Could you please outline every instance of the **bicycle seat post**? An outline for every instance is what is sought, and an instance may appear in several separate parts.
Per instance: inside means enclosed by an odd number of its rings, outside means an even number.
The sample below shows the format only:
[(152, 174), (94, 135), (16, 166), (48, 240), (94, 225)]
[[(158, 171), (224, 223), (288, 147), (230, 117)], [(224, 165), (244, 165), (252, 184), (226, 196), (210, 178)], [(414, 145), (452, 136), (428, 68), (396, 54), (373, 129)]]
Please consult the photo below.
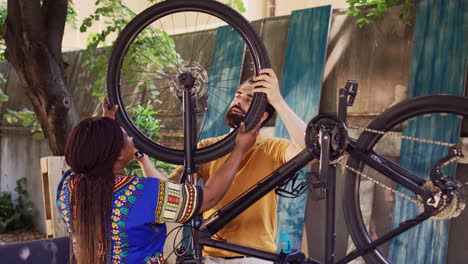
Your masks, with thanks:
[[(189, 72), (185, 72), (179, 75), (179, 84), (183, 91), (182, 95), (183, 107), (183, 116), (184, 150), (184, 172), (182, 176), (181, 183), (185, 183), (187, 180), (187, 178), (194, 181), (194, 177), (192, 177), (196, 172), (197, 168), (193, 161), (193, 152), (196, 146), (196, 124), (195, 115), (193, 107), (193, 102), (192, 89), (195, 83), (195, 79)], [(189, 182), (192, 184), (196, 184), (196, 182)]]
[[(190, 72), (181, 73), (178, 78), (180, 87), (183, 91), (182, 95), (183, 107), (183, 120), (184, 142), (184, 171), (181, 179), (181, 183), (187, 182), (191, 184), (197, 184), (195, 175), (198, 167), (193, 161), (193, 152), (196, 148), (197, 139), (196, 130), (197, 132), (192, 89), (195, 83), (195, 79)], [(198, 242), (198, 230), (194, 227), (197, 227), (201, 220), (201, 216), (197, 216), (194, 220), (191, 221), (192, 227), (191, 231), (192, 237), (192, 242), (194, 253), (194, 260), (200, 264), (202, 263), (202, 247)]]

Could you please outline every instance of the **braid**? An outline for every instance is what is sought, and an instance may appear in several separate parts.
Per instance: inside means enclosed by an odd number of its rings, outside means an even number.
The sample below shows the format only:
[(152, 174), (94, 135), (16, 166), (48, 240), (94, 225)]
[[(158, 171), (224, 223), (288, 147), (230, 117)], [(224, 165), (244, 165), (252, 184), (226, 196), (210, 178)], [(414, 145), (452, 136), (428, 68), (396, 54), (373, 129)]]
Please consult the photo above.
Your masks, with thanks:
[(123, 135), (120, 127), (117, 122), (109, 118), (88, 118), (79, 123), (72, 132), (67, 142), (65, 150), (65, 158), (68, 165), (79, 175), (72, 193), (71, 205), (73, 209), (71, 215), (76, 233), (76, 258), (78, 263), (101, 263), (110, 261), (110, 229), (111, 209), (113, 197), (114, 175), (112, 171), (112, 167), (119, 154), (123, 144)]

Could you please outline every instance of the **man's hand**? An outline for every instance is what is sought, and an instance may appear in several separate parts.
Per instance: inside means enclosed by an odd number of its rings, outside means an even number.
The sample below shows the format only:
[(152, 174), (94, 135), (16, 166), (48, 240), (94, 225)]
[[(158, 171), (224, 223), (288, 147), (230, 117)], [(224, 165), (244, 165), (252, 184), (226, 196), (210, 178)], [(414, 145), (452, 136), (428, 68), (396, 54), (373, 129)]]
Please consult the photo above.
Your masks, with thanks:
[(288, 161), (300, 152), (305, 147), (304, 132), (307, 126), (305, 122), (292, 110), (281, 95), (277, 77), (271, 69), (264, 69), (259, 72), (261, 75), (254, 78), (255, 83), (252, 85), (259, 88), (254, 89), (253, 92), (264, 92), (267, 96), (269, 103), (274, 107), (282, 121), (283, 121), (291, 138), (295, 144), (290, 144), (285, 153), (285, 159)]
[(255, 127), (250, 130), (250, 131), (246, 132), (245, 124), (243, 121), (241, 124), (237, 136), (236, 140), (236, 144), (233, 151), (239, 151), (243, 153), (247, 152), (254, 144), (256, 142), (256, 138), (259, 133), (259, 131), (262, 122), (260, 121)]
[(253, 93), (260, 92), (265, 93), (270, 104), (274, 106), (278, 103), (283, 100), (280, 92), (279, 83), (276, 75), (272, 69), (262, 69), (259, 73), (261, 74), (253, 79), (254, 83), (253, 85), (255, 88)]
[(103, 114), (104, 117), (108, 117), (114, 120), (115, 120), (115, 115), (118, 110), (118, 105), (114, 105), (113, 107), (109, 109), (109, 103), (107, 97), (108, 96), (105, 96), (102, 102), (102, 106)]

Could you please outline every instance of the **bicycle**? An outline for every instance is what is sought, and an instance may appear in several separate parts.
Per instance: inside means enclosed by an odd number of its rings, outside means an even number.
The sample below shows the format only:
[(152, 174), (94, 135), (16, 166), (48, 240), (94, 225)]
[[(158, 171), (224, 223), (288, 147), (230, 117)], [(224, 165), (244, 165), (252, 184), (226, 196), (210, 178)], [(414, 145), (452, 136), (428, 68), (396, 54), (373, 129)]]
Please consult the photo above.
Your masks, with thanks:
[[(377, 151), (384, 135), (396, 134), (417, 116), (426, 116), (430, 114), (448, 113), (463, 117), (468, 117), (468, 97), (445, 95), (431, 95), (406, 100), (390, 108), (374, 120), (362, 133), (357, 140), (349, 138), (346, 120), (347, 107), (352, 105), (357, 91), (357, 82), (349, 82), (340, 91), (340, 102), (337, 116), (321, 115), (310, 121), (306, 133), (307, 148), (286, 164), (266, 177), (254, 187), (229, 205), (205, 220), (198, 219), (192, 223), (195, 258), (183, 261), (187, 263), (202, 262), (201, 247), (208, 246), (281, 263), (320, 263), (297, 250), (291, 253), (263, 251), (212, 238), (223, 226), (268, 192), (275, 190), (300, 195), (312, 182), (298, 184), (293, 190), (286, 190), (283, 186), (295, 179), (295, 173), (315, 158), (320, 162), (320, 182), (327, 190), (326, 263), (346, 263), (361, 255), (368, 263), (389, 263), (387, 257), (388, 249), (385, 243), (402, 233), (432, 217), (447, 219), (458, 216), (465, 206), (461, 184), (441, 169), (462, 156), (460, 147), (453, 146), (458, 142), (443, 142), (439, 139), (419, 139), (409, 136), (403, 136), (405, 140), (436, 144), (445, 148), (444, 153), (427, 167), (427, 172), (420, 174), (411, 172)], [(201, 120), (208, 110), (210, 88), (227, 89), (232, 93), (236, 88), (231, 77), (221, 80), (208, 78), (208, 63), (198, 61), (208, 56), (200, 56), (200, 49), (213, 40), (215, 26), (207, 22), (201, 33), (193, 34), (193, 25), (185, 24), (186, 32), (181, 34), (174, 23), (193, 18), (197, 22), (202, 17), (217, 20), (239, 35), (239, 41), (245, 42), (247, 61), (252, 63), (253, 74), (258, 74), (259, 70), (270, 66), (266, 50), (262, 42), (248, 21), (235, 11), (215, 1), (169, 0), (150, 7), (132, 20), (120, 34), (112, 51), (107, 75), (108, 95), (112, 104), (118, 104), (121, 110), (117, 114), (117, 119), (133, 138), (137, 147), (155, 158), (175, 164), (185, 164), (183, 179), (191, 179), (196, 170), (196, 164), (211, 161), (228, 153), (232, 148), (237, 130), (232, 131), (220, 142), (198, 150), (196, 145), (206, 121)], [(361, 208), (360, 184), (367, 178), (390, 194), (402, 197), (417, 204), (423, 212), (374, 238), (374, 231), (366, 225)], [(158, 114), (183, 110), (177, 116), (183, 123), (183, 142), (178, 144), (156, 141), (143, 133), (144, 129), (135, 125), (128, 114), (136, 100), (146, 100), (162, 110)], [(336, 165), (346, 153), (349, 157), (346, 173), (344, 196), (345, 221), (349, 232), (357, 248), (342, 259), (334, 261), (334, 237)], [(265, 95), (256, 94), (244, 120), (248, 130), (258, 121), (267, 101)], [(159, 51), (152, 54), (145, 54), (145, 40), (161, 46)], [(179, 48), (175, 40), (191, 40), (194, 45), (188, 49)], [(410, 193), (385, 185), (386, 179), (390, 179)], [(168, 110), (163, 105), (175, 105), (175, 109)], [(166, 30), (172, 20), (172, 32)], [(376, 179), (369, 174), (381, 173)], [(196, 39), (204, 34), (204, 39)], [(185, 54), (189, 50), (194, 54)]]

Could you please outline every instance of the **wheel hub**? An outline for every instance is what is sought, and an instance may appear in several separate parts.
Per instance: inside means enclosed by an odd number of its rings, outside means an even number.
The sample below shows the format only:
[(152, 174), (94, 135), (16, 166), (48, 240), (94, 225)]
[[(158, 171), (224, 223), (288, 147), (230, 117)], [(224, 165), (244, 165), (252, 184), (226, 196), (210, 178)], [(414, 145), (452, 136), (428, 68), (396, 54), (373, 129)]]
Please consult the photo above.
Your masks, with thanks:
[(183, 62), (177, 67), (177, 72), (171, 80), (170, 78), (168, 85), (172, 94), (177, 97), (181, 99), (184, 89), (190, 89), (192, 97), (195, 99), (199, 99), (205, 96), (207, 91), (208, 85), (208, 75), (206, 69), (196, 62)]

